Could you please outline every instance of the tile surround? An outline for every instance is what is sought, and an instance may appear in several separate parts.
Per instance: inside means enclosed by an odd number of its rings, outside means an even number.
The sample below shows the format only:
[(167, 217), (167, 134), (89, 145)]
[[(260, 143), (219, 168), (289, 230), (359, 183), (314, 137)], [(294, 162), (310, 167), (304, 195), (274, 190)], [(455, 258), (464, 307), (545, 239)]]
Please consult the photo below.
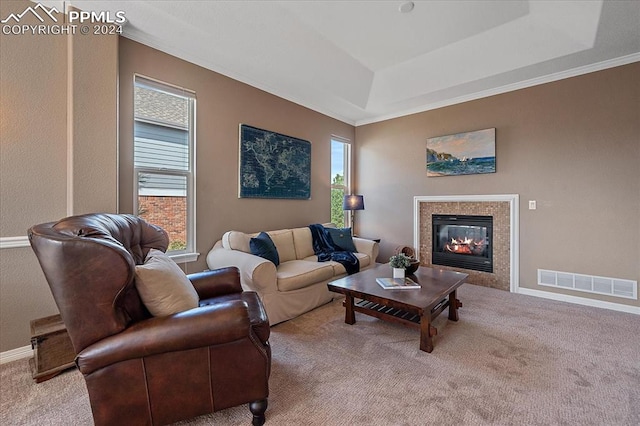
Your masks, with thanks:
[(433, 214), (468, 215), (481, 215), (493, 217), (493, 250), (494, 272), (490, 273), (438, 265), (432, 265), (438, 268), (459, 271), (469, 274), (468, 282), (477, 285), (511, 291), (511, 206), (509, 201), (426, 201), (418, 200), (417, 225), (418, 248), (421, 264), (427, 266), (432, 266), (431, 260), (432, 250), (432, 227), (431, 218)]

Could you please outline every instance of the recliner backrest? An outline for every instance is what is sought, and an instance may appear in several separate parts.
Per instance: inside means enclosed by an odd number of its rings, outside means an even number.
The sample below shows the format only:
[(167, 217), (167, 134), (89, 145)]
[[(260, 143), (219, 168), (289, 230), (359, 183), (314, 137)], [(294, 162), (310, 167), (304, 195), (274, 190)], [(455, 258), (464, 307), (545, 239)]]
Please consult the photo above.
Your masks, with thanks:
[(34, 226), (29, 231), (29, 239), (39, 261), (77, 354), (89, 345), (108, 336), (121, 332), (131, 323), (150, 316), (143, 304), (134, 285), (135, 265), (143, 263), (150, 248), (166, 251), (168, 244), (168, 237), (165, 231), (136, 216), (100, 213), (68, 217), (59, 221)]

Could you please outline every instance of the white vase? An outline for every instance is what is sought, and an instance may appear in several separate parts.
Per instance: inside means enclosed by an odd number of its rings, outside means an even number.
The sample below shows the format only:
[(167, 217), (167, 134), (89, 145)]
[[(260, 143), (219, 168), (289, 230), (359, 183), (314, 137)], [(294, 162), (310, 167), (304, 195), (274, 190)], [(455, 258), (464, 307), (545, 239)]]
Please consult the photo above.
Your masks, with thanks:
[(405, 276), (405, 269), (403, 268), (393, 268), (393, 278), (404, 278)]

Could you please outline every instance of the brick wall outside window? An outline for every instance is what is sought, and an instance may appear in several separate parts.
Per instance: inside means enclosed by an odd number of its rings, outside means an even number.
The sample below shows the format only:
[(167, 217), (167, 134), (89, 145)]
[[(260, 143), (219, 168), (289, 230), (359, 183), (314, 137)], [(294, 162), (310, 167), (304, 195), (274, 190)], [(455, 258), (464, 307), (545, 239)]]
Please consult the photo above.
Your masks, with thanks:
[(186, 197), (174, 196), (140, 196), (138, 204), (139, 208), (138, 215), (150, 223), (154, 224), (161, 227), (168, 232), (170, 240), (170, 247), (174, 249), (180, 249), (179, 243), (186, 244), (187, 239), (186, 230), (187, 206), (186, 201)]

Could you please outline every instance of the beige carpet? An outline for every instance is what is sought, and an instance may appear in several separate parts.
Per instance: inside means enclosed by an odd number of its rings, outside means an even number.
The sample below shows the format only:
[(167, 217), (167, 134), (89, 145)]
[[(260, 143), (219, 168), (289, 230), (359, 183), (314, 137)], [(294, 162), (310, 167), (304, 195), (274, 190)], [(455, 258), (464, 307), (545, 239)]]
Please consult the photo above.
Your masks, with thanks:
[[(444, 314), (434, 322), (438, 330), (432, 354), (418, 351), (418, 331), (357, 314), (355, 326), (345, 324), (341, 301), (335, 301), (300, 317), (272, 328), (273, 361), (267, 424), (280, 425), (640, 425), (640, 316), (540, 299), (466, 284), (458, 292), (463, 305), (458, 323), (449, 322)], [(26, 359), (1, 365), (1, 425), (92, 425), (88, 399), (81, 375), (73, 370), (41, 384), (32, 383)], [(184, 425), (249, 425), (251, 417), (247, 407), (243, 406), (180, 423)]]

